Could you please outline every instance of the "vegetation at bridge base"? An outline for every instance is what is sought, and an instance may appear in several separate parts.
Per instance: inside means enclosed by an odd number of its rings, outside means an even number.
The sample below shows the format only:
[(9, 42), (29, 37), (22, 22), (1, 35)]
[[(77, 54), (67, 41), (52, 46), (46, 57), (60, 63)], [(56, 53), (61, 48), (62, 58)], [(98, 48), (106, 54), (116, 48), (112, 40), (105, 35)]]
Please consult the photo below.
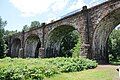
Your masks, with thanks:
[(80, 37), (79, 36), (77, 44), (75, 44), (75, 46), (72, 50), (71, 48), (72, 53), (72, 57), (79, 57), (81, 49), (82, 42)]
[(100, 65), (102, 66), (98, 66), (98, 67), (94, 69), (86, 70), (78, 72), (73, 72), (65, 73), (57, 74), (53, 76), (52, 76), (49, 78), (45, 78), (45, 80), (119, 80), (118, 76), (118, 72), (116, 70), (117, 67), (115, 66), (113, 66), (109, 65), (111, 66), (105, 65)]
[(0, 80), (42, 80), (46, 77), (50, 77), (56, 74), (60, 74), (64, 72), (72, 72), (81, 71), (87, 69), (91, 69), (97, 67), (97, 63), (94, 61), (88, 59), (82, 58), (58, 58), (42, 59), (38, 58), (34, 59), (30, 58), (25, 59), (17, 58), (13, 58), (5, 57), (7, 58), (0, 59)]
[(117, 30), (113, 30), (110, 36), (109, 35), (108, 44), (108, 50), (110, 63), (115, 64), (120, 64), (120, 30), (119, 29)]

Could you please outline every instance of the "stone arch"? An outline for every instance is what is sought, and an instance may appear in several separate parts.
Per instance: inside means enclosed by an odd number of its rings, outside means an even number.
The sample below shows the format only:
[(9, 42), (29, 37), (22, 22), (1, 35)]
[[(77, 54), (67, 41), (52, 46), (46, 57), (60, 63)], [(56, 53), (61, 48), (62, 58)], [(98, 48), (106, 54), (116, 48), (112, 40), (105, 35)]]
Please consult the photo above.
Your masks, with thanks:
[(21, 47), (21, 40), (19, 38), (15, 38), (15, 40), (14, 38), (12, 42), (11, 53), (11, 57), (19, 57), (19, 50)]
[(108, 61), (108, 55), (106, 51), (107, 51), (107, 46), (106, 45), (108, 38), (110, 34), (116, 26), (120, 24), (120, 8), (117, 9), (107, 14), (98, 24), (94, 32), (93, 37), (92, 49), (94, 53), (93, 54), (93, 58), (95, 58), (98, 62), (103, 63), (109, 62)]
[(60, 44), (62, 40), (65, 36), (66, 35), (70, 32), (73, 32), (71, 31), (76, 30), (75, 27), (74, 27), (70, 25), (62, 25), (58, 26), (53, 29), (48, 33), (48, 37), (46, 43), (46, 44), (45, 48), (46, 46), (45, 50), (46, 48), (45, 53), (46, 53), (45, 56), (48, 57), (58, 57), (59, 56)]
[(36, 58), (39, 56), (39, 49), (41, 46), (41, 42), (39, 36), (35, 34), (31, 34), (33, 35), (28, 36), (25, 41), (25, 57)]

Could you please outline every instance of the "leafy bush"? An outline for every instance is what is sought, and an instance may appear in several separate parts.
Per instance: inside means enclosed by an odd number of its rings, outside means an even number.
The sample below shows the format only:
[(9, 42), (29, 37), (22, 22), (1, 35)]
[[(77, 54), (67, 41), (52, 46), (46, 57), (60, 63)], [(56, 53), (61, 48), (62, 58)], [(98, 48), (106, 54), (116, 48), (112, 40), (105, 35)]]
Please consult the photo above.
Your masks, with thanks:
[(46, 65), (48, 64), (44, 61), (46, 60), (38, 59), (21, 59), (13, 58), (15, 59), (7, 58), (3, 58), (5, 59), (1, 59), (0, 62), (0, 80), (27, 80), (25, 79), (30, 80), (41, 80), (45, 77), (49, 77), (55, 74), (59, 73), (56, 67), (53, 65), (49, 66), (51, 65)]
[(13, 58), (3, 58), (5, 59), (0, 59), (0, 80), (43, 80), (45, 76), (46, 77), (49, 77), (55, 75), (53, 74), (57, 74), (61, 72), (67, 72), (82, 71), (80, 70), (95, 68), (97, 65), (98, 64), (94, 61), (89, 60), (84, 58), (59, 58), (43, 59), (32, 59), (30, 58), (24, 59), (18, 58), (20, 59), (15, 58), (11, 59)]
[(79, 57), (80, 52), (82, 43), (82, 42), (81, 38), (78, 38), (78, 42), (77, 43), (73, 49), (71, 49), (72, 53), (72, 57), (76, 57), (74, 58)]
[(97, 67), (97, 63), (94, 61), (88, 59), (82, 58), (57, 58), (49, 60), (49, 63), (53, 65), (58, 66), (56, 67), (60, 70), (58, 71), (65, 72), (71, 72), (80, 71), (86, 69), (91, 69)]
[(112, 61), (111, 59), (109, 63), (113, 65), (120, 65), (120, 58), (119, 60), (117, 59), (112, 59)]

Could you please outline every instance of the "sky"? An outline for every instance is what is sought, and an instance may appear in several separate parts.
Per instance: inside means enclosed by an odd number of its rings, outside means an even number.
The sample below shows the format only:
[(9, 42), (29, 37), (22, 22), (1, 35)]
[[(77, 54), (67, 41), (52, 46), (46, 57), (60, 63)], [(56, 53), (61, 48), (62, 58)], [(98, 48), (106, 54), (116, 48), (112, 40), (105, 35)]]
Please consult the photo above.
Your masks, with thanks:
[(7, 21), (7, 25), (5, 27), (6, 30), (11, 30), (9, 31), (14, 30), (21, 31), (24, 25), (31, 25), (29, 24), (33, 21), (39, 21), (41, 23), (45, 22), (48, 23), (52, 20), (56, 20), (61, 18), (62, 16), (66, 15), (66, 14), (78, 9), (80, 9), (84, 6), (86, 5), (89, 8), (96, 5), (101, 3), (105, 1), (106, 0), (0, 0), (0, 15), (2, 18), (2, 19)]

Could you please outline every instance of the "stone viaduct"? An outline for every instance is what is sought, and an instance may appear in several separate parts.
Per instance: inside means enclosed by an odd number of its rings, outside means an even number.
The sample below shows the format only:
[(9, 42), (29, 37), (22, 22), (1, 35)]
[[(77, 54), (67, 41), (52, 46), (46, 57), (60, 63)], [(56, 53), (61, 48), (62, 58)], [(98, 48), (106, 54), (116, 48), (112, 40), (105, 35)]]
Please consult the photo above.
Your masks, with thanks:
[(83, 56), (92, 59), (94, 59), (101, 63), (106, 63), (108, 59), (107, 48), (107, 41), (110, 34), (115, 27), (120, 24), (120, 0), (108, 0), (108, 1), (90, 8), (87, 8), (87, 6), (84, 6), (81, 11), (75, 13), (71, 15), (67, 16), (63, 18), (48, 24), (42, 24), (42, 27), (32, 30), (25, 32), (24, 31), (20, 33), (15, 34), (10, 37), (8, 42), (9, 48), (9, 55), (12, 57), (23, 57), (21, 58), (34, 57), (55, 57), (59, 56), (60, 41), (62, 40), (65, 35), (74, 30), (77, 30), (82, 39), (82, 46), (80, 54), (80, 56)]

